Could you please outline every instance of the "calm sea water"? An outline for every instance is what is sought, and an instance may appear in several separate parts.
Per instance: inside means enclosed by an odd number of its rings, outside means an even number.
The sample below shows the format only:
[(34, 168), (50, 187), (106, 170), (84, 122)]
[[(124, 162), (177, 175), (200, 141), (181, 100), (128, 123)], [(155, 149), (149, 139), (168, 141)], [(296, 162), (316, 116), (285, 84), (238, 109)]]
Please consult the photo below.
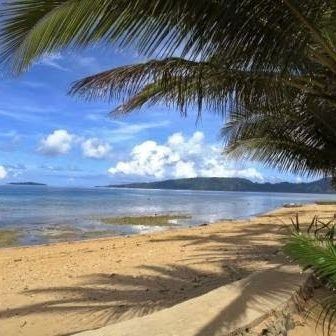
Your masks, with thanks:
[(138, 226), (121, 226), (104, 224), (101, 220), (112, 216), (135, 215), (145, 215), (175, 213), (192, 215), (191, 219), (178, 220), (176, 224), (183, 226), (197, 225), (216, 221), (220, 219), (233, 219), (249, 217), (268, 211), (290, 202), (308, 203), (318, 200), (336, 200), (336, 195), (267, 193), (187, 191), (123, 189), (85, 188), (64, 188), (20, 186), (0, 186), (0, 230), (19, 230), (20, 236), (17, 245), (46, 243), (56, 241), (62, 241), (87, 238), (92, 237), (134, 234), (158, 230), (162, 230), (162, 227)]

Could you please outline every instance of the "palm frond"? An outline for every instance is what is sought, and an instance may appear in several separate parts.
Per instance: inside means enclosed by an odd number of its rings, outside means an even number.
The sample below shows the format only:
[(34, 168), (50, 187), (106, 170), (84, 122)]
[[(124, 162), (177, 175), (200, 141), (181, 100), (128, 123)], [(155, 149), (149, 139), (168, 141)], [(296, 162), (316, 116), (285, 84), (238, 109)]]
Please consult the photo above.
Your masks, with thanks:
[[(222, 135), (227, 146), (226, 152), (236, 159), (250, 159), (262, 162), (266, 165), (284, 171), (290, 171), (297, 174), (320, 175), (335, 176), (336, 156), (336, 124), (335, 109), (323, 100), (316, 98), (300, 96), (288, 99), (275, 107), (268, 106), (263, 109), (253, 108), (253, 104), (246, 108), (241, 108), (230, 115), (229, 121), (222, 130)], [(318, 105), (319, 110), (315, 110)]]
[(326, 240), (317, 239), (316, 236), (311, 236), (300, 233), (294, 233), (291, 237), (285, 248), (285, 252), (296, 262), (300, 264), (304, 269), (311, 268), (315, 272), (318, 277), (326, 279), (332, 288), (336, 288), (336, 248), (334, 242), (328, 239)]
[[(324, 96), (328, 94), (318, 80), (314, 80), (310, 77), (289, 74), (280, 76), (271, 72), (252, 70), (244, 70), (233, 68), (227, 68), (217, 61), (212, 60), (207, 62), (193, 61), (174, 57), (161, 60), (152, 60), (145, 63), (121, 67), (106, 71), (83, 79), (75, 83), (70, 90), (70, 94), (79, 96), (89, 100), (94, 99), (105, 99), (109, 101), (120, 99), (124, 100), (122, 106), (117, 107), (116, 111), (129, 112), (146, 104), (161, 101), (183, 110), (188, 106), (198, 106), (199, 110), (203, 107), (222, 113), (229, 107), (232, 111), (242, 105), (254, 104), (254, 108), (261, 108), (268, 104), (283, 101), (290, 93), (301, 91)], [(330, 94), (330, 99), (336, 98)]]
[[(182, 1), (168, 0), (138, 0), (130, 2), (123, 0), (104, 0), (100, 1), (84, 0), (24, 0), (12, 0), (5, 3), (1, 12), (3, 18), (1, 23), (0, 42), (2, 46), (2, 59), (10, 62), (15, 71), (22, 71), (36, 58), (45, 53), (51, 53), (67, 47), (73, 48), (84, 47), (99, 41), (108, 44), (115, 42), (122, 46), (133, 45), (144, 55), (173, 55), (179, 49), (182, 56), (188, 55), (192, 58), (206, 60), (213, 56), (220, 55), (224, 62), (234, 63), (242, 68), (290, 69), (301, 69), (307, 65), (306, 57), (312, 50), (334, 70), (336, 63), (324, 47), (333, 48), (329, 45), (331, 39), (323, 36), (323, 30), (333, 18), (334, 6), (328, 1), (311, 0), (300, 3), (299, 7), (288, 6), (289, 1), (256, 0), (236, 1), (200, 0), (196, 2), (191, 0)], [(304, 20), (297, 20), (297, 11)]]
[[(334, 291), (336, 288), (336, 251), (335, 238), (336, 230), (336, 216), (327, 221), (322, 221), (317, 215), (312, 219), (311, 224), (307, 227), (299, 224), (299, 218), (297, 214), (295, 222), (293, 221), (294, 226), (287, 243), (284, 248), (285, 253), (295, 262), (296, 262), (304, 269), (310, 269), (320, 280), (327, 288)], [(314, 313), (317, 309), (318, 315), (317, 323), (321, 322), (324, 334), (331, 335), (335, 327), (336, 317), (336, 301), (335, 297), (332, 293), (318, 302), (309, 312), (308, 310), (308, 315)]]

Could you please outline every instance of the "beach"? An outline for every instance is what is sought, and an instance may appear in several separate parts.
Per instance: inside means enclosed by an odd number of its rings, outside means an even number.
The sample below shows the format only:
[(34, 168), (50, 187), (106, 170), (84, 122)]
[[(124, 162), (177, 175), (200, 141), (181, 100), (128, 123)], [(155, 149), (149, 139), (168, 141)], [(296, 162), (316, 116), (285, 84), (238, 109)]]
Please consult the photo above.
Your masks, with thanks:
[(0, 296), (1, 300), (0, 321), (0, 334), (8, 336), (20, 335), (49, 336), (64, 336), (85, 330), (94, 329), (123, 320), (152, 313), (206, 293), (221, 286), (243, 278), (255, 271), (267, 269), (286, 262), (280, 250), (287, 232), (286, 225), (290, 224), (290, 218), (299, 213), (301, 223), (308, 223), (316, 213), (322, 218), (332, 218), (336, 212), (335, 205), (318, 205), (313, 204), (295, 208), (281, 208), (255, 218), (233, 221), (226, 221), (197, 227), (172, 230), (149, 234), (110, 238), (28, 247), (4, 248), (0, 250)]

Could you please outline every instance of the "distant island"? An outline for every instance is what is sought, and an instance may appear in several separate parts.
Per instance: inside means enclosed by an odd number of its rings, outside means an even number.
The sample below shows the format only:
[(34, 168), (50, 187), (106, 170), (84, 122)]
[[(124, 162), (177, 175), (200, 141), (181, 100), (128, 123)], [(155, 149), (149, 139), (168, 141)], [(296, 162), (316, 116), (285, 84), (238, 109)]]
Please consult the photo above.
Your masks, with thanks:
[(47, 186), (46, 184), (33, 182), (11, 182), (7, 184), (9, 185), (13, 185), (28, 186)]
[(199, 177), (197, 178), (190, 178), (169, 180), (145, 183), (134, 183), (114, 185), (109, 185), (104, 187), (123, 188), (156, 189), (185, 190), (223, 191), (257, 192), (273, 192), (296, 193), (336, 193), (336, 190), (332, 187), (330, 179), (326, 178), (307, 183), (291, 183), (287, 182), (275, 183), (258, 183), (242, 178), (211, 178)]

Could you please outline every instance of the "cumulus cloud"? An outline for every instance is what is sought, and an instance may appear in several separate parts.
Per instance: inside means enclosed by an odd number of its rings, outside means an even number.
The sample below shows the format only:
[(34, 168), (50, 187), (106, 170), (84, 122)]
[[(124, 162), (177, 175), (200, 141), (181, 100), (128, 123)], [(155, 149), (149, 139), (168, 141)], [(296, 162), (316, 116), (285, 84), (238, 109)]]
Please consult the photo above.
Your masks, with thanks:
[(109, 169), (109, 173), (113, 175), (120, 173), (128, 175), (153, 176), (157, 178), (163, 178), (165, 175), (165, 170), (167, 166), (172, 165), (177, 163), (180, 159), (179, 155), (173, 151), (167, 146), (157, 144), (155, 141), (146, 141), (141, 144), (134, 147), (131, 153), (132, 160), (125, 162), (118, 162), (116, 166)]
[(175, 169), (173, 175), (176, 178), (188, 178), (197, 177), (198, 174), (197, 173), (195, 169), (195, 163), (190, 161), (188, 162), (180, 161), (176, 163)]
[(62, 129), (59, 129), (50, 134), (46, 137), (42, 139), (38, 150), (43, 154), (52, 155), (66, 154), (67, 153), (71, 150), (73, 142), (75, 137), (66, 130)]
[(8, 173), (5, 167), (1, 165), (0, 166), (0, 179), (3, 179), (7, 177)]
[(129, 155), (129, 160), (117, 162), (115, 166), (111, 167), (108, 172), (112, 175), (129, 175), (146, 177), (150, 177), (158, 179), (169, 178), (188, 178), (200, 176), (209, 177), (242, 177), (254, 180), (262, 181), (264, 176), (254, 168), (243, 168), (237, 169), (223, 156), (220, 146), (205, 143), (204, 133), (197, 131), (191, 137), (187, 138), (181, 133), (176, 133), (170, 136), (164, 144), (159, 144), (154, 141), (146, 141), (134, 147)]
[(111, 146), (109, 142), (95, 137), (90, 137), (86, 138), (82, 136), (70, 133), (64, 129), (59, 129), (54, 131), (50, 134), (44, 137), (40, 142), (38, 149), (40, 153), (48, 155), (58, 155), (67, 154), (71, 149), (80, 147), (83, 156), (87, 158), (102, 159), (110, 158)]
[(85, 157), (97, 159), (103, 159), (108, 157), (110, 153), (111, 149), (111, 146), (106, 142), (104, 142), (96, 138), (90, 138), (84, 141), (83, 141), (81, 145), (83, 154)]

